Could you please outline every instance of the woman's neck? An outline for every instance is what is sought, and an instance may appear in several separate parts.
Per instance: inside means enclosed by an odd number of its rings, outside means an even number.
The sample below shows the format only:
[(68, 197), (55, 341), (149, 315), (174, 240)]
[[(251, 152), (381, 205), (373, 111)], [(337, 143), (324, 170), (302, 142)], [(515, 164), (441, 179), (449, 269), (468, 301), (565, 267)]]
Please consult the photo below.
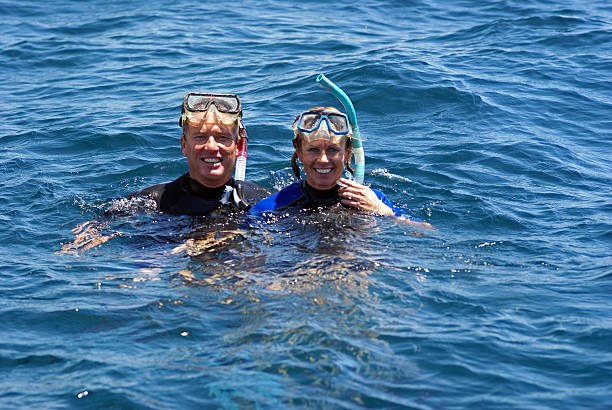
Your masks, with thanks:
[(303, 179), (302, 184), (303, 189), (308, 196), (312, 199), (319, 200), (325, 200), (334, 198), (338, 197), (338, 185), (335, 185), (331, 188), (323, 190), (315, 188), (310, 185)]

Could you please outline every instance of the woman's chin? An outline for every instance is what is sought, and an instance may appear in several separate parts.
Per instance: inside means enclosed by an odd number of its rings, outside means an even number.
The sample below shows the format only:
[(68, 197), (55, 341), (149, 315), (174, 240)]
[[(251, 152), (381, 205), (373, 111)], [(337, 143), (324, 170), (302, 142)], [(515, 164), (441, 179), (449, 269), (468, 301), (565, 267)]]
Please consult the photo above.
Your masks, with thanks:
[(321, 190), (326, 190), (331, 189), (335, 187), (339, 178), (338, 176), (330, 174), (331, 175), (321, 174), (314, 177), (307, 178), (307, 182), (314, 188)]

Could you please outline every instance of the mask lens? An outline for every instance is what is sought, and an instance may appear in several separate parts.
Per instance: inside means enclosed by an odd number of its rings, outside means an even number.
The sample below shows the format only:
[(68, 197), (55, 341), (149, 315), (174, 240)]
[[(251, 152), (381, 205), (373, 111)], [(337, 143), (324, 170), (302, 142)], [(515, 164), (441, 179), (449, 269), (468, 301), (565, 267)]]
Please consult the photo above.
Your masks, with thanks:
[(348, 133), (348, 122), (347, 117), (343, 115), (330, 113), (331, 114), (327, 114), (327, 118), (332, 132), (339, 134), (343, 134)]
[(236, 113), (239, 111), (239, 107), (237, 99), (229, 97), (216, 97), (210, 100), (217, 106), (217, 108), (220, 112), (229, 113)]
[(191, 111), (204, 111), (208, 109), (212, 103), (215, 105), (218, 111), (226, 113), (236, 114), (240, 112), (240, 102), (237, 96), (233, 95), (200, 94), (190, 93), (186, 99), (186, 108)]
[(301, 129), (308, 132), (315, 130), (317, 127), (321, 117), (321, 113), (313, 113), (310, 112), (302, 114), (300, 123), (298, 124)]

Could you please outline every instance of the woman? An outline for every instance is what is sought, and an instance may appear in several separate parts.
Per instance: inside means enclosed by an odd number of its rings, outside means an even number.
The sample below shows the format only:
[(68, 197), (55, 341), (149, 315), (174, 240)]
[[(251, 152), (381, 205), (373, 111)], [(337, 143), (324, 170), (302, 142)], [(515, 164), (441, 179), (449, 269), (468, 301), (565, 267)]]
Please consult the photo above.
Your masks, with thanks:
[(277, 193), (260, 201), (251, 209), (251, 213), (256, 214), (267, 211), (291, 207), (303, 209), (315, 209), (332, 205), (339, 202), (346, 206), (358, 209), (364, 212), (380, 215), (388, 215), (405, 216), (408, 220), (419, 223), (424, 221), (406, 215), (402, 210), (394, 205), (382, 192), (341, 177), (345, 167), (353, 172), (350, 163), (352, 144), (352, 131), (347, 116), (333, 107), (315, 107), (297, 116), (293, 124), (294, 137), (293, 142), (295, 150), (292, 159), (292, 168), (295, 175), (300, 179), (300, 171), (297, 160), (302, 163), (306, 178), (290, 185)]

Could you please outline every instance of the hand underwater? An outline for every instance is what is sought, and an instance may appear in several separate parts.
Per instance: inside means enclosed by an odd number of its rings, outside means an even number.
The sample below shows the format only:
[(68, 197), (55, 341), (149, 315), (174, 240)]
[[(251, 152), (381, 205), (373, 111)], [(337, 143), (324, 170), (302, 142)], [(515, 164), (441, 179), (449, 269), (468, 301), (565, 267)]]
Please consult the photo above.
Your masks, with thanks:
[(351, 206), (366, 212), (389, 216), (394, 214), (391, 208), (384, 204), (369, 187), (344, 178), (340, 178), (339, 195), (342, 197), (341, 202), (347, 206)]

